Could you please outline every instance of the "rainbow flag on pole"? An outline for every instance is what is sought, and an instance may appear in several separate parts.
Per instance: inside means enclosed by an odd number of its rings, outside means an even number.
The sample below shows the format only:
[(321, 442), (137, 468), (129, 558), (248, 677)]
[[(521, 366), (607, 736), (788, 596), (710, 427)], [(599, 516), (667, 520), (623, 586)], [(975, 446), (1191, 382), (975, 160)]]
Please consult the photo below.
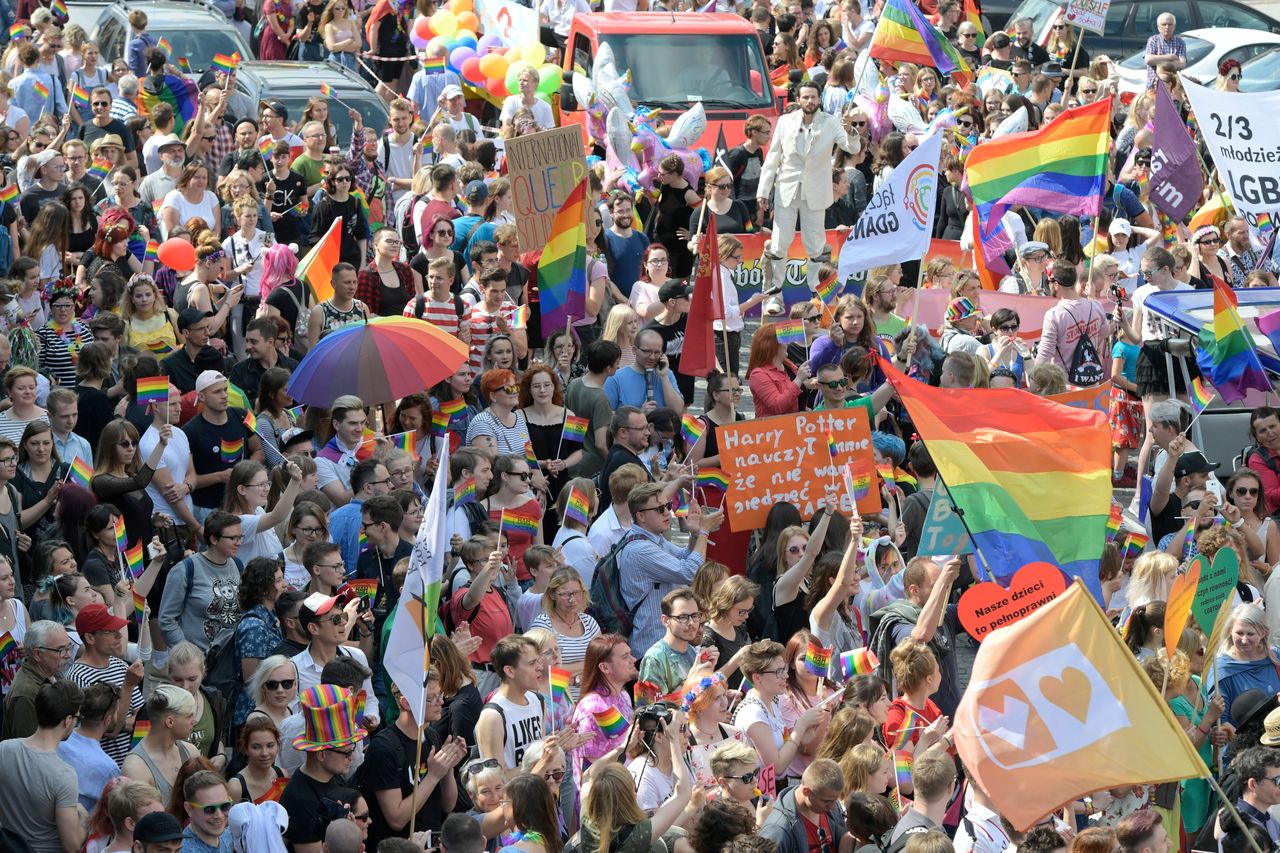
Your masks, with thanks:
[(867, 648), (860, 648), (839, 654), (839, 664), (842, 675), (847, 680), (859, 675), (872, 674), (879, 667), (879, 661), (876, 655)]
[(139, 377), (136, 381), (136, 399), (139, 406), (145, 407), (149, 405), (167, 405), (169, 390), (169, 380), (167, 376), (154, 376), (152, 377)]
[(709, 486), (723, 491), (727, 491), (730, 484), (730, 480), (727, 474), (721, 468), (705, 468), (699, 470), (697, 476), (696, 485), (700, 488)]
[(235, 58), (221, 54), (215, 54), (212, 60), (211, 68), (216, 71), (228, 74), (233, 73), (239, 62)]
[(388, 437), (393, 448), (402, 450), (409, 454), (416, 462), (420, 457), (418, 451), (416, 438), (413, 431), (406, 431)]
[(1201, 329), (1196, 357), (1198, 366), (1227, 404), (1242, 400), (1249, 389), (1272, 391), (1271, 383), (1260, 362), (1253, 334), (1245, 329), (1238, 311), (1237, 298), (1232, 288), (1219, 278), (1210, 276), (1214, 286), (1213, 319)]
[(456, 506), (477, 500), (476, 482), (474, 476), (467, 476), (461, 480), (455, 485), (454, 492), (455, 496), (454, 505)]
[(135, 579), (141, 576), (145, 568), (144, 563), (144, 550), (142, 542), (140, 538), (133, 547), (125, 550), (125, 556), (128, 567), (133, 578)]
[(114, 533), (118, 550), (123, 554), (127, 549), (127, 535), (124, 521), (122, 515), (114, 515)]
[(968, 84), (970, 77), (968, 65), (948, 39), (929, 23), (911, 0), (887, 0), (873, 36), (869, 50), (871, 57), (934, 67), (941, 73), (949, 74), (962, 87)]
[(572, 675), (570, 671), (552, 667), (550, 670), (550, 684), (552, 691), (553, 698), (561, 698), (565, 700), (570, 700), (570, 687)]
[(1197, 414), (1207, 408), (1216, 394), (1216, 392), (1211, 387), (1207, 387), (1202, 378), (1198, 376), (1192, 380), (1190, 398), (1190, 402)]
[(1039, 130), (1008, 135), (985, 142), (970, 153), (966, 161), (966, 178), (978, 217), (980, 235), (984, 241), (993, 238), (1002, 216), (1008, 209), (1020, 205), (1084, 217), (1097, 215), (1101, 207), (1105, 185), (1105, 169), (1111, 144), (1110, 125), (1112, 103), (1109, 99), (1067, 110), (1051, 123)]
[(572, 415), (566, 415), (561, 440), (577, 443), (583, 443), (589, 428), (590, 421), (586, 418), (583, 418)]
[(960, 508), (976, 549), (999, 581), (1006, 583), (1016, 570), (1031, 562), (1049, 562), (1071, 577), (1080, 577), (1098, 600), (1102, 600), (1098, 572), (1112, 498), (1110, 437), (1104, 411), (1069, 407), (1009, 388), (976, 394), (963, 390), (934, 388), (907, 377), (882, 359), (880, 364), (906, 408), (938, 468), (952, 501)]
[(691, 448), (702, 436), (707, 428), (700, 418), (686, 412), (682, 415), (681, 422), (681, 433), (685, 441), (686, 447)]
[(796, 318), (774, 324), (775, 332), (779, 344), (785, 346), (793, 344), (806, 345), (806, 337), (802, 319)]
[(586, 229), (585, 224), (587, 183), (585, 177), (570, 193), (553, 219), (550, 239), (543, 251), (539, 265), (539, 286), (542, 332), (548, 336), (558, 329), (563, 329), (571, 318), (585, 317), (585, 301), (587, 288), (586, 265)]
[(77, 83), (73, 83), (71, 90), (73, 105), (80, 108), (88, 108), (90, 105), (90, 93)]
[(93, 470), (90, 464), (78, 456), (74, 456), (69, 466), (68, 475), (69, 480), (84, 489), (89, 489), (91, 480), (93, 475)]
[(503, 526), (506, 531), (517, 530), (532, 536), (536, 536), (539, 526), (539, 519), (531, 515), (509, 510), (503, 514)]
[(590, 503), (586, 495), (576, 488), (572, 488), (566, 502), (564, 516), (566, 521), (574, 521), (584, 525), (590, 525)]
[(1122, 527), (1123, 521), (1123, 509), (1119, 504), (1113, 502), (1111, 506), (1106, 528), (1108, 541), (1112, 540)]
[(811, 637), (807, 644), (803, 665), (806, 671), (820, 678), (826, 678), (829, 670), (831, 657), (833, 650), (824, 646), (814, 638)]

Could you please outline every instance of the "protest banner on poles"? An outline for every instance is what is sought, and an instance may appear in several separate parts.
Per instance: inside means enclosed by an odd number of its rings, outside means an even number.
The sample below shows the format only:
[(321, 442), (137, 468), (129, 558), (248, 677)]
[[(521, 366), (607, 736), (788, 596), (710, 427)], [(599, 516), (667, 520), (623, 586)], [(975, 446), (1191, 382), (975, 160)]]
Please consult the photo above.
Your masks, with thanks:
[(1280, 91), (1240, 93), (1225, 92), (1200, 86), (1183, 75), (1182, 80), (1204, 139), (1234, 207), (1257, 233), (1280, 221), (1280, 175), (1277, 171), (1280, 155), (1275, 142), (1275, 118), (1280, 112)]
[(546, 245), (550, 238), (554, 216), (570, 193), (587, 173), (580, 128), (571, 125), (507, 140), (506, 152), (513, 208), (521, 251), (533, 251)]
[[(826, 486), (835, 484), (841, 493), (840, 511), (848, 515), (853, 507), (840, 470), (847, 463), (870, 473), (870, 489), (857, 502), (858, 513), (877, 513), (882, 507), (876, 480), (869, 421), (865, 410), (858, 407), (777, 416), (718, 426), (717, 431), (721, 468), (732, 478), (724, 503), (731, 530), (736, 532), (763, 528), (770, 508), (781, 500), (795, 504), (804, 519), (810, 519), (820, 507)], [(826, 442), (829, 433), (836, 445), (834, 464)]]
[(483, 27), (483, 33), (495, 35), (507, 46), (517, 46), (539, 41), (539, 18), (536, 10), (524, 7), (510, 0), (475, 0), (474, 7)]
[(1066, 10), (1066, 22), (1074, 26), (1085, 29), (1100, 35), (1104, 33), (1105, 20), (1108, 12), (1111, 0), (1070, 0)]

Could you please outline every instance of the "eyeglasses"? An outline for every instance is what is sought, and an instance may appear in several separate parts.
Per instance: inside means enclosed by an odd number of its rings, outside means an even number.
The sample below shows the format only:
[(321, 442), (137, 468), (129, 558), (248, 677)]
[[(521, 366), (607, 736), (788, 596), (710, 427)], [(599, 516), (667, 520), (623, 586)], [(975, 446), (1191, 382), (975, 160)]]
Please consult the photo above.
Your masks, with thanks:
[(647, 265), (652, 265), (656, 266), (660, 265), (664, 265), (668, 263), (668, 259), (665, 257), (653, 257), (646, 261)]
[(229, 812), (233, 805), (232, 801), (227, 801), (220, 803), (207, 805), (203, 805), (192, 801), (188, 801), (188, 805), (194, 809), (202, 812), (207, 816), (211, 816), (219, 812), (225, 813)]
[(495, 759), (485, 759), (485, 760), (474, 762), (466, 767), (465, 772), (470, 775), (474, 775), (482, 772), (487, 769), (497, 769), (501, 767), (500, 763)]
[(335, 564), (315, 564), (312, 569), (345, 570), (345, 565), (341, 563)]
[(296, 533), (311, 536), (321, 534), (325, 531), (322, 527), (316, 526), (302, 527), (301, 526), (293, 528)]
[(52, 647), (38, 646), (36, 648), (43, 651), (50, 652), (60, 657), (68, 658), (71, 656), (72, 648), (69, 644), (68, 645), (56, 648)]
[(740, 781), (744, 784), (753, 784), (756, 780), (760, 771), (757, 769), (741, 775), (726, 776), (726, 779), (736, 780)]
[(238, 543), (243, 541), (245, 537), (242, 535), (231, 536), (219, 535), (214, 534), (209, 538), (215, 538), (225, 540), (227, 540)]
[(958, 35), (963, 38), (976, 38), (977, 32), (970, 33), (972, 32), (963, 32)]
[(1058, 30), (1066, 29), (1066, 25), (1062, 24), (1054, 24), (1051, 29)]
[(1260, 491), (1258, 488), (1238, 487), (1233, 488), (1233, 494), (1237, 496), (1250, 496), (1257, 497)]
[(508, 385), (501, 386), (499, 390), (503, 391), (505, 393), (514, 395), (518, 394), (520, 389), (518, 384), (506, 384)]
[(636, 513), (651, 511), (655, 511), (665, 515), (671, 511), (673, 506), (672, 502), (668, 502), (651, 507), (647, 507), (636, 510)]
[(1098, 89), (1094, 88), (1087, 88), (1089, 89), (1082, 88), (1079, 92), (1083, 95), (1090, 95), (1098, 93)]
[(772, 675), (779, 678), (784, 678), (788, 675), (788, 670), (785, 666), (780, 668), (769, 670), (764, 670), (756, 674), (758, 675)]
[(354, 746), (344, 750), (340, 749), (332, 749), (328, 751), (346, 758), (350, 757), (354, 754), (355, 750)]
[(95, 101), (91, 102), (91, 106), (96, 108), (99, 107), (110, 107), (110, 101)]
[(863, 128), (868, 126), (868, 121), (852, 121), (851, 125), (856, 128)]
[(974, 127), (974, 122), (970, 121), (958, 121), (957, 124), (958, 127), (964, 129), (970, 129)]
[(296, 682), (295, 679), (284, 679), (282, 680), (268, 680), (263, 683), (267, 690), (292, 690)]
[(713, 183), (712, 187), (725, 190), (732, 189), (733, 186), (732, 183)]
[(447, 236), (452, 237), (455, 233), (453, 229), (438, 229), (432, 232), (434, 236)]
[(695, 624), (701, 624), (704, 620), (704, 615), (700, 613), (674, 615), (667, 617), (684, 625)]
[(582, 590), (578, 590), (576, 591), (568, 591), (555, 593), (554, 597), (560, 600), (572, 600), (583, 596), (584, 594)]

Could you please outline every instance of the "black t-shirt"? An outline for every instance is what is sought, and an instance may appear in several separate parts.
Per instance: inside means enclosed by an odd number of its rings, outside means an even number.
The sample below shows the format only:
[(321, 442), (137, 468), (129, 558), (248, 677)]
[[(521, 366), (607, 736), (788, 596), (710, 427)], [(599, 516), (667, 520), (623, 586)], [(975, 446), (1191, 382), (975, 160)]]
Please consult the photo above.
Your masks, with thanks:
[(332, 801), (334, 790), (346, 787), (341, 780), (336, 778), (328, 782), (320, 782), (299, 769), (291, 778), (281, 796), (279, 802), (285, 809), (289, 817), (288, 829), (284, 831), (284, 837), (292, 846), (322, 843), (328, 825), (335, 810), (331, 807), (326, 808), (323, 804), (326, 799)]
[(116, 561), (111, 561), (95, 547), (85, 557), (81, 564), (80, 569), (91, 586), (97, 587), (113, 585), (119, 581), (121, 576)]
[(101, 127), (90, 121), (81, 126), (81, 138), (87, 146), (91, 146), (94, 141), (105, 136), (112, 134), (118, 135), (122, 141), (125, 152), (131, 152), (136, 151), (136, 142), (133, 134), (124, 123), (118, 119), (111, 119), (107, 125)]
[(1015, 40), (1012, 45), (1011, 58), (1016, 59), (1027, 59), (1031, 64), (1034, 69), (1043, 64), (1049, 61), (1049, 55), (1046, 49), (1033, 41), (1025, 48), (1021, 47)]
[(286, 213), (273, 223), (276, 242), (285, 244), (302, 242), (302, 214), (296, 206), (306, 197), (306, 182), (301, 176), (291, 171), (285, 177), (281, 178), (272, 173), (268, 175), (268, 181), (273, 182), (274, 188), (269, 197), (269, 213)]
[[(200, 414), (192, 418), (182, 429), (188, 438), (195, 471), (199, 474), (215, 473), (232, 468), (236, 462), (249, 458), (248, 438), (250, 433), (243, 422), (245, 410), (237, 408), (228, 408), (226, 424), (218, 425), (212, 424)], [(216, 508), (222, 505), (225, 487), (220, 483), (196, 489), (191, 496), (195, 505), (205, 508)]]
[(299, 310), (299, 306), (306, 306), (306, 286), (295, 279), (288, 284), (276, 288), (272, 290), (266, 301), (267, 305), (279, 311), (282, 317), (296, 333)]
[(312, 36), (308, 41), (309, 45), (322, 41), (323, 35), (319, 23), (325, 7), (324, 2), (318, 5), (304, 4), (298, 11), (296, 17), (297, 31), (301, 32), (310, 19), (313, 24)]
[[(460, 294), (462, 287), (467, 277), (467, 269), (463, 255), (459, 252), (453, 251), (453, 261), (455, 269), (454, 280), (450, 290), (455, 294)], [(425, 282), (429, 271), (429, 264), (432, 259), (420, 250), (409, 261), (410, 268), (419, 273)]]
[(22, 194), (19, 201), (19, 206), (22, 216), (30, 223), (34, 221), (44, 203), (50, 200), (59, 200), (65, 191), (65, 187), (59, 186), (52, 190), (44, 190), (38, 185), (33, 184), (31, 188)]
[(764, 160), (764, 149), (759, 149), (753, 153), (748, 151), (745, 146), (739, 145), (726, 152), (723, 158), (734, 182), (734, 198), (748, 201), (754, 207), (760, 175)]
[[(366, 847), (374, 850), (382, 839), (392, 837), (408, 838), (407, 826), (398, 832), (388, 825), (376, 795), (377, 791), (398, 789), (403, 797), (410, 797), (416, 781), (425, 777), (427, 772), (427, 754), (442, 743), (437, 733), (429, 728), (423, 732), (422, 761), (415, 775), (412, 767), (417, 749), (416, 741), (403, 733), (398, 726), (392, 725), (380, 731), (371, 739), (359, 772), (360, 788), (369, 806), (371, 819)], [(437, 832), (441, 829), (445, 814), (442, 804), (442, 786), (438, 785), (416, 814), (416, 829), (427, 829)]]
[[(1152, 531), (1155, 543), (1159, 543), (1164, 536), (1179, 531), (1183, 525), (1183, 520), (1178, 517), (1182, 515), (1183, 504), (1180, 497), (1171, 491), (1165, 507), (1158, 513), (1151, 513), (1151, 519)], [(1171, 461), (1166, 464), (1173, 464)]]

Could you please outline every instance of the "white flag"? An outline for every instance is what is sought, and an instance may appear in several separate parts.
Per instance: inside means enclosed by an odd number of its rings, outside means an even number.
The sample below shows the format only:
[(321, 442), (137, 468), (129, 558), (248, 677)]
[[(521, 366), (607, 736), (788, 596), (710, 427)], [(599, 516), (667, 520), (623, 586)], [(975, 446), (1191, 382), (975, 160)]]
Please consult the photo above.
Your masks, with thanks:
[(433, 485), (409, 560), (409, 567), (382, 662), (397, 688), (406, 699), (418, 725), (425, 722), (426, 641), (435, 631), (445, 561), (450, 549), (447, 532), (449, 458), (447, 437), (440, 441), (439, 463)]
[(841, 281), (856, 273), (876, 267), (923, 258), (931, 242), (937, 198), (942, 133), (934, 133), (924, 138), (915, 150), (892, 171), (889, 177), (871, 197), (869, 204), (849, 232), (839, 254), (838, 275)]

